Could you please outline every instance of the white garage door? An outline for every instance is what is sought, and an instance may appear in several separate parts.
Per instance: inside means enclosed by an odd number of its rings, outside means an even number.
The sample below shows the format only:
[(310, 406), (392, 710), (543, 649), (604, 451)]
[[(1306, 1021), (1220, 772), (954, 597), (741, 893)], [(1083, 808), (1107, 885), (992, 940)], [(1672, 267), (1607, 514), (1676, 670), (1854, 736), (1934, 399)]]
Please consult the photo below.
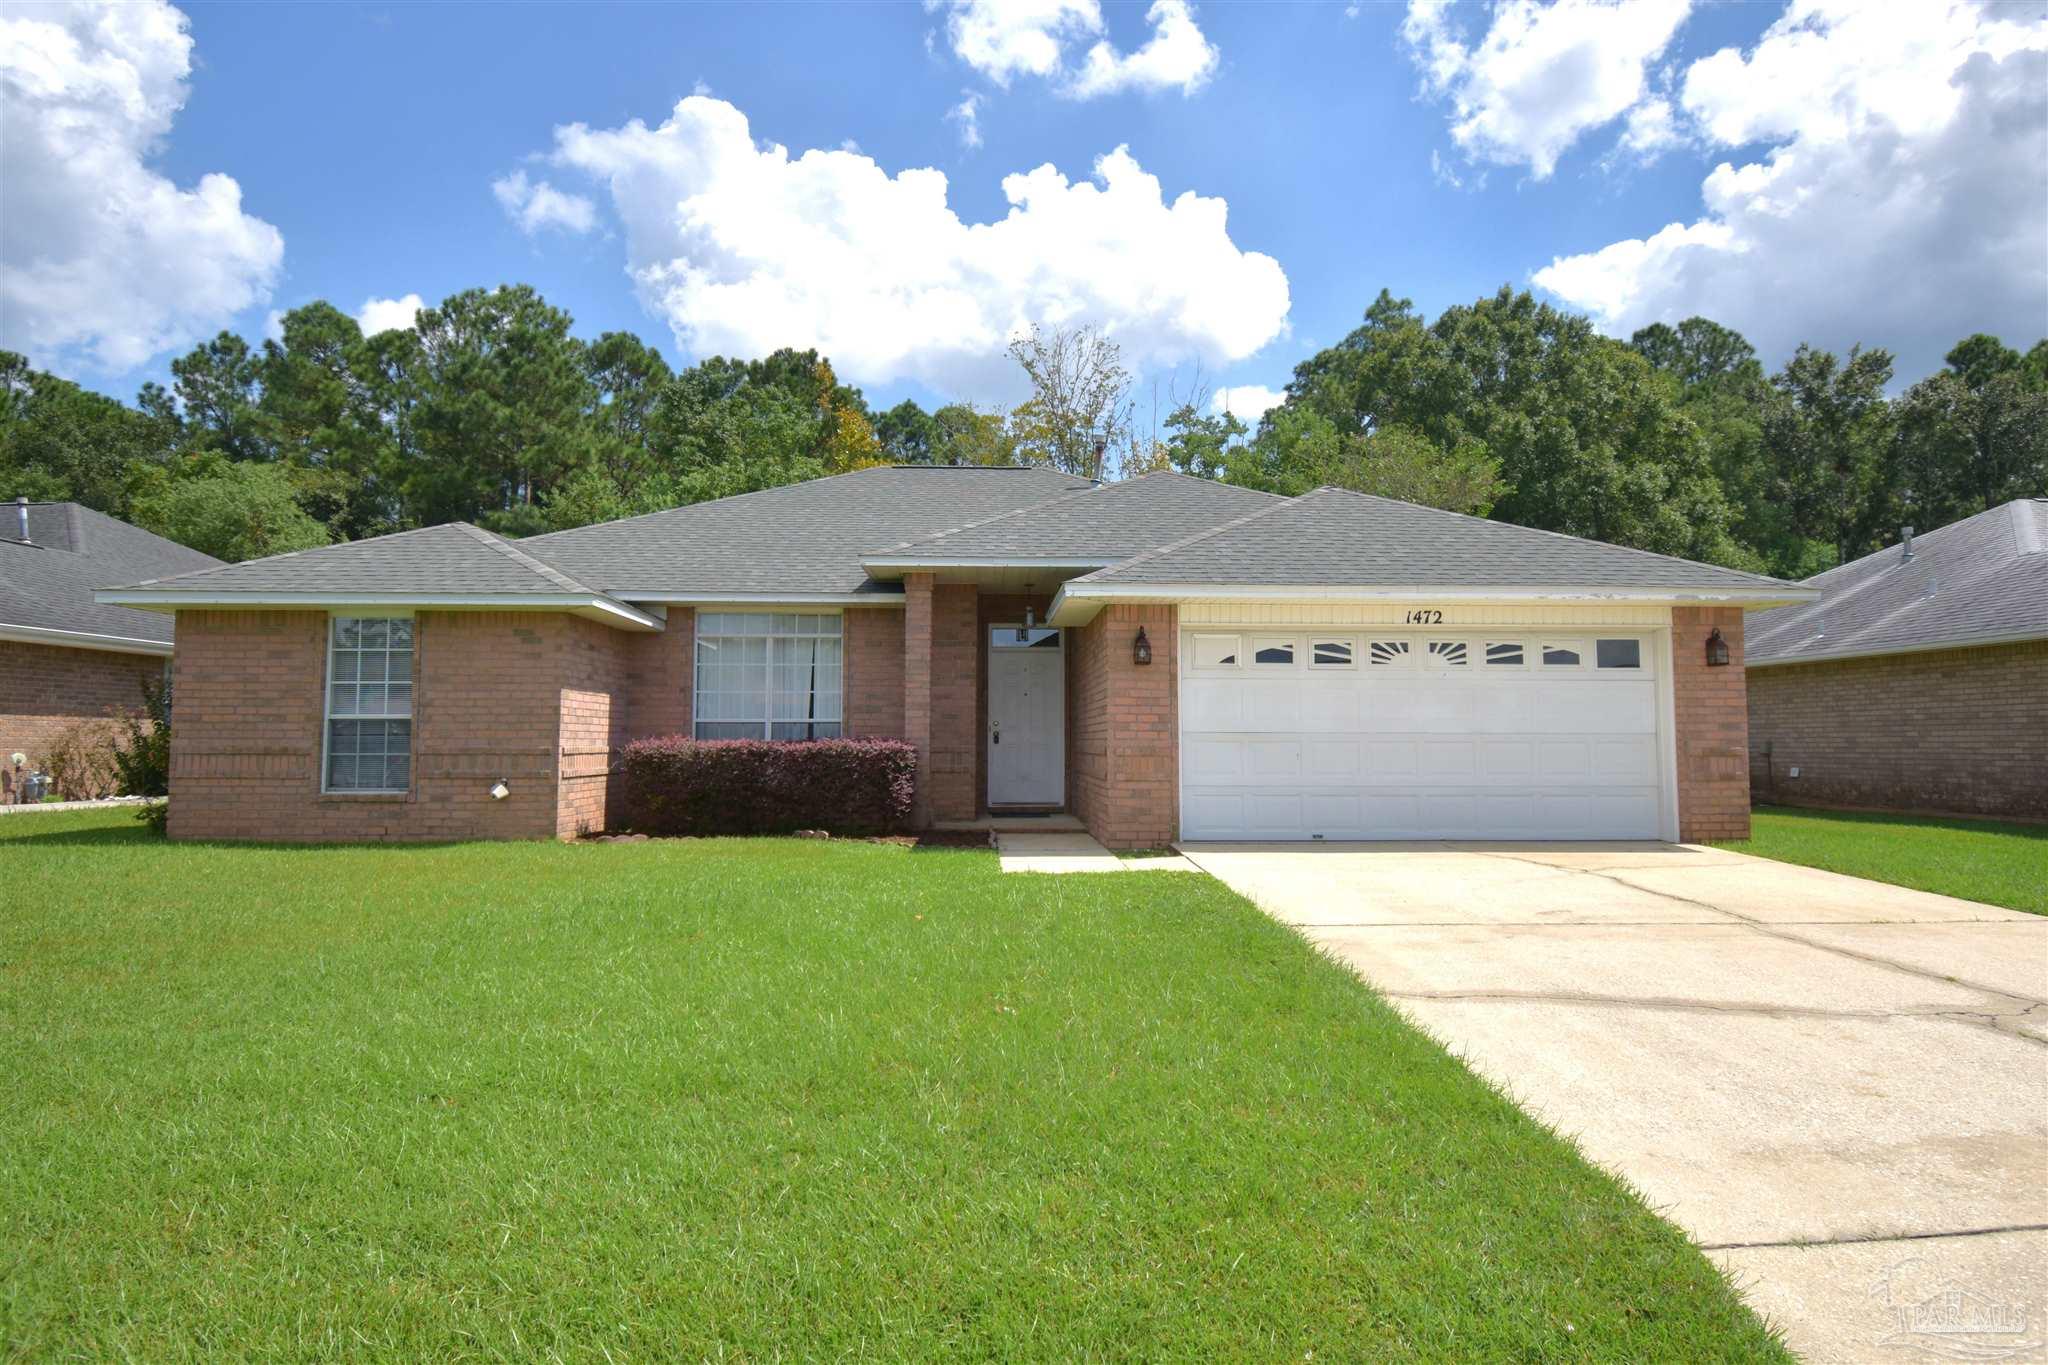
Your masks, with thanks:
[(1539, 839), (1660, 838), (1667, 742), (1661, 736), (1655, 634), (1647, 632), (1416, 632), (1359, 628), (1304, 629), (1189, 625), (1182, 630), (1181, 716), (1182, 834), (1187, 840)]

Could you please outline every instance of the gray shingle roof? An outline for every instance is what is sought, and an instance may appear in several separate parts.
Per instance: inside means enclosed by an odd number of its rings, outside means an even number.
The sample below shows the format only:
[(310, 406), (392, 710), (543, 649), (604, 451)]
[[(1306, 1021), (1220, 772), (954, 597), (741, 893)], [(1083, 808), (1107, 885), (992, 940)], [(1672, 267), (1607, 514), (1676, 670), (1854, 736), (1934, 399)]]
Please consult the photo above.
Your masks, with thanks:
[(1129, 586), (1152, 584), (1237, 584), (1257, 586), (1539, 588), (1745, 592), (1795, 587), (1767, 577), (1334, 488), (1322, 488), (1074, 581), (1078, 583)]
[(125, 585), (150, 591), (189, 593), (199, 597), (219, 593), (280, 594), (430, 594), (447, 596), (556, 595), (598, 596), (597, 591), (501, 537), (467, 523), (452, 523), (375, 538), (316, 548)]
[(2048, 638), (2048, 498), (2018, 499), (1914, 539), (1911, 560), (1897, 544), (1806, 580), (1806, 585), (1823, 591), (1821, 600), (1760, 612), (1747, 623), (1745, 659), (1750, 666), (1959, 646), (2008, 639)]
[(875, 551), (867, 559), (877, 562), (975, 563), (984, 560), (1040, 558), (1107, 565), (1159, 547), (1287, 499), (1275, 495), (1163, 470), (1118, 483), (1097, 486), (961, 528)]
[(144, 577), (186, 572), (219, 564), (214, 558), (75, 503), (29, 503), (30, 541), (21, 542), (18, 503), (0, 504), (0, 629), (9, 625), (170, 644), (173, 621), (162, 614), (99, 604), (93, 597), (94, 588)]
[(875, 468), (535, 537), (519, 542), (524, 549), (613, 594), (763, 593), (820, 594), (888, 590), (870, 581), (860, 564), (866, 552), (967, 525), (1090, 487), (1089, 481), (1043, 468), (1007, 468), (890, 466)]

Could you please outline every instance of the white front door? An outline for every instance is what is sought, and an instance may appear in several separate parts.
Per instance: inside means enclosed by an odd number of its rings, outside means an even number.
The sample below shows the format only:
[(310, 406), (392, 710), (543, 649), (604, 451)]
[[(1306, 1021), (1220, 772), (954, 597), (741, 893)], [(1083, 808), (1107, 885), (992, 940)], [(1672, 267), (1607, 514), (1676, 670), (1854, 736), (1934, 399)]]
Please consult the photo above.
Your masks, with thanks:
[(1593, 627), (1431, 631), (1361, 626), (1247, 626), (1184, 627), (1181, 685), (1182, 833), (1186, 839), (1653, 839), (1675, 833), (1664, 796), (1672, 749), (1660, 719), (1661, 636), (1649, 631)]
[(1020, 631), (1014, 624), (991, 627), (988, 643), (988, 733), (986, 739), (989, 805), (1057, 806), (1064, 803), (1064, 658), (1061, 631), (1041, 628)]

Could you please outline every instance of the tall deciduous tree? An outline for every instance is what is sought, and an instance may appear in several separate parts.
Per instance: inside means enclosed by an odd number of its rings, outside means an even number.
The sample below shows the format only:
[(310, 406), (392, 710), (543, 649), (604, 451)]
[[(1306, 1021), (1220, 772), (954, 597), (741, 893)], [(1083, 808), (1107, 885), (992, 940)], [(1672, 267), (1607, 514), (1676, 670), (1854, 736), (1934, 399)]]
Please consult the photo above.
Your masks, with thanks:
[(1803, 345), (1772, 382), (1773, 395), (1761, 417), (1763, 448), (1773, 500), (1783, 507), (1791, 533), (1821, 543), (1839, 564), (1876, 548), (1896, 509), (1890, 496), (1893, 441), (1892, 414), (1884, 392), (1893, 372), (1890, 353), (1853, 347), (1845, 361), (1827, 351)]
[(1132, 435), (1131, 375), (1122, 364), (1120, 347), (1094, 327), (1044, 329), (1034, 324), (1028, 333), (1013, 340), (1009, 349), (1030, 382), (1032, 395), (1010, 415), (1019, 452), (1030, 461), (1089, 478), (1102, 478), (1111, 453), (1125, 450)]

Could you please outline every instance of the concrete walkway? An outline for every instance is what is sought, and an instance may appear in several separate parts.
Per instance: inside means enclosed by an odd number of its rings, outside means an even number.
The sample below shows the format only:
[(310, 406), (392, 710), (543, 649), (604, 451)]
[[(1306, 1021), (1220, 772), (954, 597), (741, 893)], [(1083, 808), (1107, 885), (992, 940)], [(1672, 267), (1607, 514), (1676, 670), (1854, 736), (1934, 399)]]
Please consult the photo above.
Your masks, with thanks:
[(1085, 832), (1025, 832), (998, 830), (995, 834), (1001, 871), (1045, 873), (1104, 873), (1138, 871), (1199, 871), (1195, 864), (1180, 855), (1133, 858), (1118, 857)]
[(128, 807), (145, 804), (153, 798), (139, 797), (116, 797), (102, 799), (24, 804), (12, 803), (0, 805), (0, 815), (23, 814), (38, 812), (57, 812)]
[(1191, 859), (1352, 967), (1481, 1073), (1637, 1188), (1706, 1249), (1809, 1360), (2048, 1359), (2048, 919), (1712, 849), (1664, 845), (1415, 845), (1185, 846)]

